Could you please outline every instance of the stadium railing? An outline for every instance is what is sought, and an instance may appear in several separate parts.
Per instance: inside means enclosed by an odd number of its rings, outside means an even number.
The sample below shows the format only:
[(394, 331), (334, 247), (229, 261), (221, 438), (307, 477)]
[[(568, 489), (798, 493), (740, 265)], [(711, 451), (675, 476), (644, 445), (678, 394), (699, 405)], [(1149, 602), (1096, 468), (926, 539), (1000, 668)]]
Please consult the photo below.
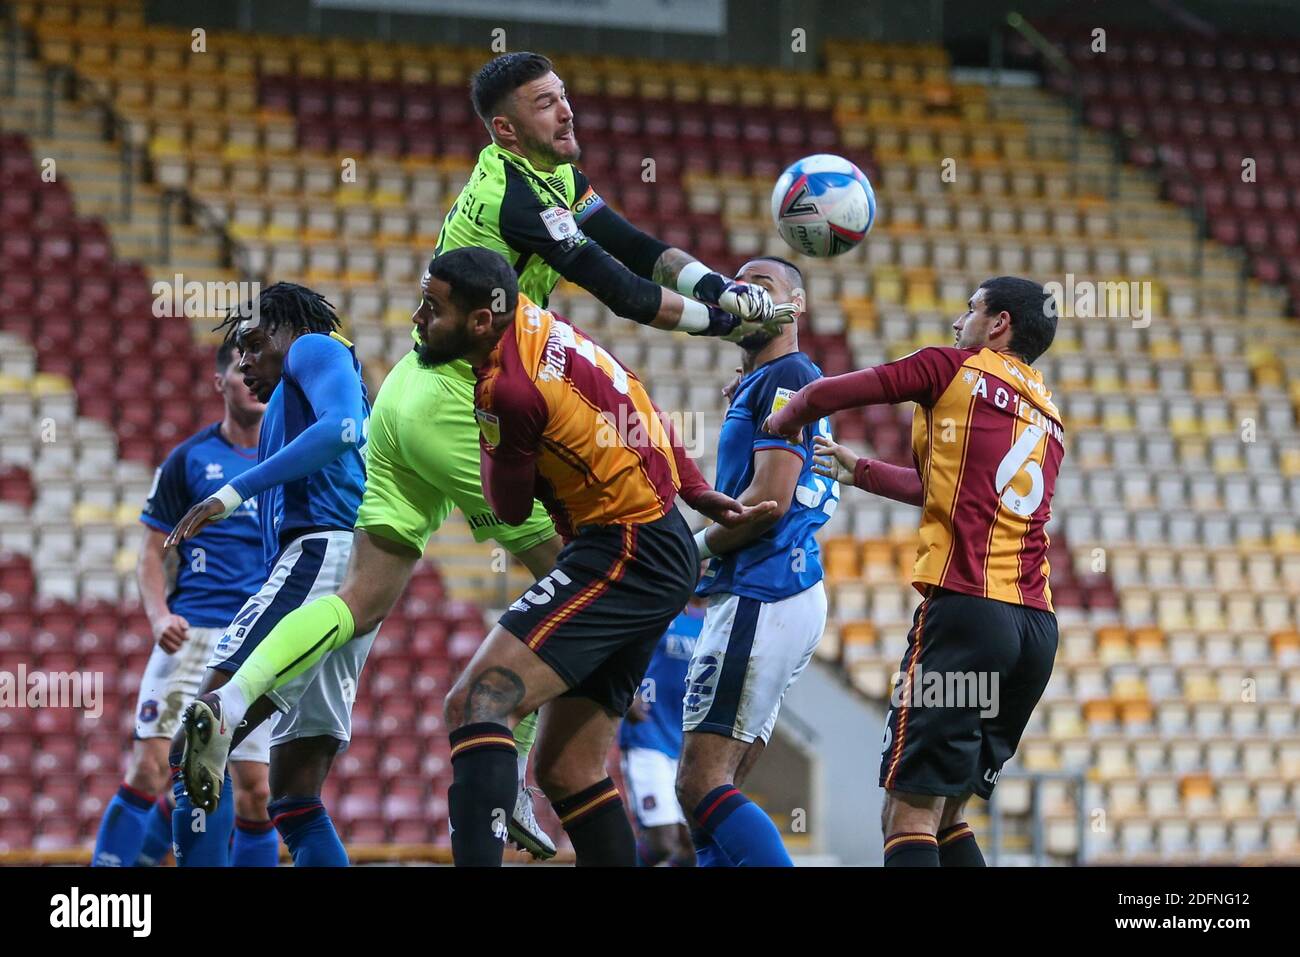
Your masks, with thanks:
[[(1029, 835), (1029, 850), (1027, 863), (1037, 867), (1051, 863), (1047, 847), (1045, 812), (1042, 789), (1047, 781), (1060, 781), (1074, 785), (1074, 808), (1077, 830), (1076, 851), (1068, 863), (1078, 866), (1086, 864), (1087, 851), (1086, 846), (1087, 812), (1085, 799), (1086, 775), (1076, 772), (1031, 772), (1016, 770), (1005, 770), (999, 777), (999, 784), (1014, 779), (1029, 781), (1030, 801), (1028, 813)], [(989, 864), (997, 867), (1004, 857), (1010, 856), (1002, 847), (1007, 828), (996, 788), (987, 806), (989, 841), (987, 851)]]

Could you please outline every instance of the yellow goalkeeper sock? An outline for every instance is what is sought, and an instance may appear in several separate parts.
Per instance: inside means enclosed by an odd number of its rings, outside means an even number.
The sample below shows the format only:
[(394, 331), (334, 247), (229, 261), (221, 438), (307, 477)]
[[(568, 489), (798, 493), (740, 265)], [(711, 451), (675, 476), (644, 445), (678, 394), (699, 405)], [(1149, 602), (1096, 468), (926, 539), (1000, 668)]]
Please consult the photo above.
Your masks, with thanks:
[(231, 678), (249, 705), (268, 692), (286, 684), (307, 670), (329, 652), (343, 645), (354, 636), (354, 619), (345, 602), (335, 594), (315, 600), (285, 616), (250, 654)]

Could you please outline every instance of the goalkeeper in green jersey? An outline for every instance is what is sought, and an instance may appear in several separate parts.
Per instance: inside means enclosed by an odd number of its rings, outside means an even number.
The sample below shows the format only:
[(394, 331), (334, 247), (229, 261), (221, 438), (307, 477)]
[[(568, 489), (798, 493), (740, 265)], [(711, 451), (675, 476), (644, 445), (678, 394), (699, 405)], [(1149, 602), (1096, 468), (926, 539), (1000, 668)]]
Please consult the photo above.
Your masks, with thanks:
[[(732, 280), (636, 228), (607, 206), (575, 164), (580, 154), (567, 95), (548, 58), (532, 53), (508, 53), (479, 69), (470, 87), (473, 104), (492, 137), (444, 221), (435, 254), (468, 245), (495, 249), (515, 266), (521, 292), (544, 307), (561, 276), (585, 288), (617, 315), (658, 328), (738, 340), (757, 331), (773, 331), (794, 318), (793, 306), (773, 303), (766, 289)], [(474, 375), (464, 360), (435, 365), (422, 362), (418, 312), (415, 348), (398, 362), (381, 387), (371, 412), (365, 496), (359, 510), (350, 565), (338, 594), (319, 599), (285, 616), (218, 693), (231, 729), (246, 715), (251, 725), (268, 707), (257, 699), (303, 671), (331, 649), (376, 626), (399, 598), (428, 540), (454, 506), (461, 508), (477, 540), (496, 539), (541, 579), (552, 567), (561, 544), (539, 502), (526, 524), (511, 528), (498, 520), (484, 499), (479, 472), (478, 430), (473, 407)], [(555, 846), (534, 821), (529, 791), (522, 788), (508, 832), (515, 841), (539, 857), (551, 857)], [(194, 758), (221, 779), (232, 737), (215, 735), (209, 741), (187, 740)], [(515, 728), (521, 763), (526, 762), (536, 721), (531, 719)]]

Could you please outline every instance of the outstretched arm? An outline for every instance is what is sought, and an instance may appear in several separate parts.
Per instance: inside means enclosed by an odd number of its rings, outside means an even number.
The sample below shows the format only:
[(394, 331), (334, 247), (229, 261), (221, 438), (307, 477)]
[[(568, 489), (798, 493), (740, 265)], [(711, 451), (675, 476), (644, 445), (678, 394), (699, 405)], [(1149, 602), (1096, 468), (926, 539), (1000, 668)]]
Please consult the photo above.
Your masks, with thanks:
[[(684, 253), (639, 230), (603, 202), (580, 171), (575, 171), (575, 186), (580, 196), (575, 212), (545, 205), (521, 181), (510, 176), (499, 219), (500, 234), (510, 248), (536, 255), (570, 281), (585, 288), (617, 315), (658, 328), (718, 336), (733, 334), (745, 319), (776, 323), (774, 306), (764, 288), (737, 283), (709, 270)], [(794, 316), (782, 314), (786, 322)]]
[(765, 522), (770, 526), (769, 518), (777, 509), (777, 502), (770, 500), (760, 500), (749, 503), (740, 502), (712, 488), (689, 456), (671, 421), (655, 404), (654, 409), (669, 437), (679, 478), (679, 491), (683, 500), (694, 510), (727, 528), (739, 528)]
[(926, 407), (933, 405), (951, 382), (963, 363), (975, 350), (931, 347), (922, 349), (897, 361), (812, 382), (800, 390), (785, 407), (770, 416), (764, 426), (766, 431), (796, 442), (803, 427), (823, 417), (846, 409), (876, 404), (914, 401)]
[(228, 517), (242, 502), (270, 488), (304, 478), (320, 470), (348, 450), (364, 444), (366, 413), (362, 383), (353, 366), (351, 350), (331, 336), (308, 334), (295, 341), (285, 358), (284, 375), (291, 378), (306, 396), (317, 420), (277, 452), (220, 489), (210, 497), (192, 507), (167, 537), (166, 546), (172, 547), (196, 534), (205, 526)]
[(366, 417), (362, 383), (353, 366), (351, 352), (340, 342), (328, 335), (306, 335), (295, 342), (285, 359), (285, 370), (303, 391), (317, 420), (269, 458), (237, 477), (229, 486), (244, 501), (267, 489), (311, 475), (350, 449), (362, 444)]
[(823, 417), (845, 409), (892, 401), (881, 378), (874, 367), (842, 375), (819, 379), (802, 388), (785, 407), (770, 416), (764, 427), (769, 432), (796, 442), (803, 427)]

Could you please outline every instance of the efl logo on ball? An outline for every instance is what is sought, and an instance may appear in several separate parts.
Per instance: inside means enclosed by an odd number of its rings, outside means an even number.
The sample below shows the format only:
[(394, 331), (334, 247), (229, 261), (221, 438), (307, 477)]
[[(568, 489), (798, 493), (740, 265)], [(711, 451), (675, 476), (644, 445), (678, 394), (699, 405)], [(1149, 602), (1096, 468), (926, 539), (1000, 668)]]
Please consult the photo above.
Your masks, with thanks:
[(780, 235), (795, 250), (809, 256), (824, 257), (839, 255), (857, 246), (865, 237), (874, 223), (876, 208), (874, 191), (868, 179), (856, 165), (841, 157), (830, 154), (816, 154), (800, 160), (788, 167), (776, 182), (771, 199), (772, 215)]

